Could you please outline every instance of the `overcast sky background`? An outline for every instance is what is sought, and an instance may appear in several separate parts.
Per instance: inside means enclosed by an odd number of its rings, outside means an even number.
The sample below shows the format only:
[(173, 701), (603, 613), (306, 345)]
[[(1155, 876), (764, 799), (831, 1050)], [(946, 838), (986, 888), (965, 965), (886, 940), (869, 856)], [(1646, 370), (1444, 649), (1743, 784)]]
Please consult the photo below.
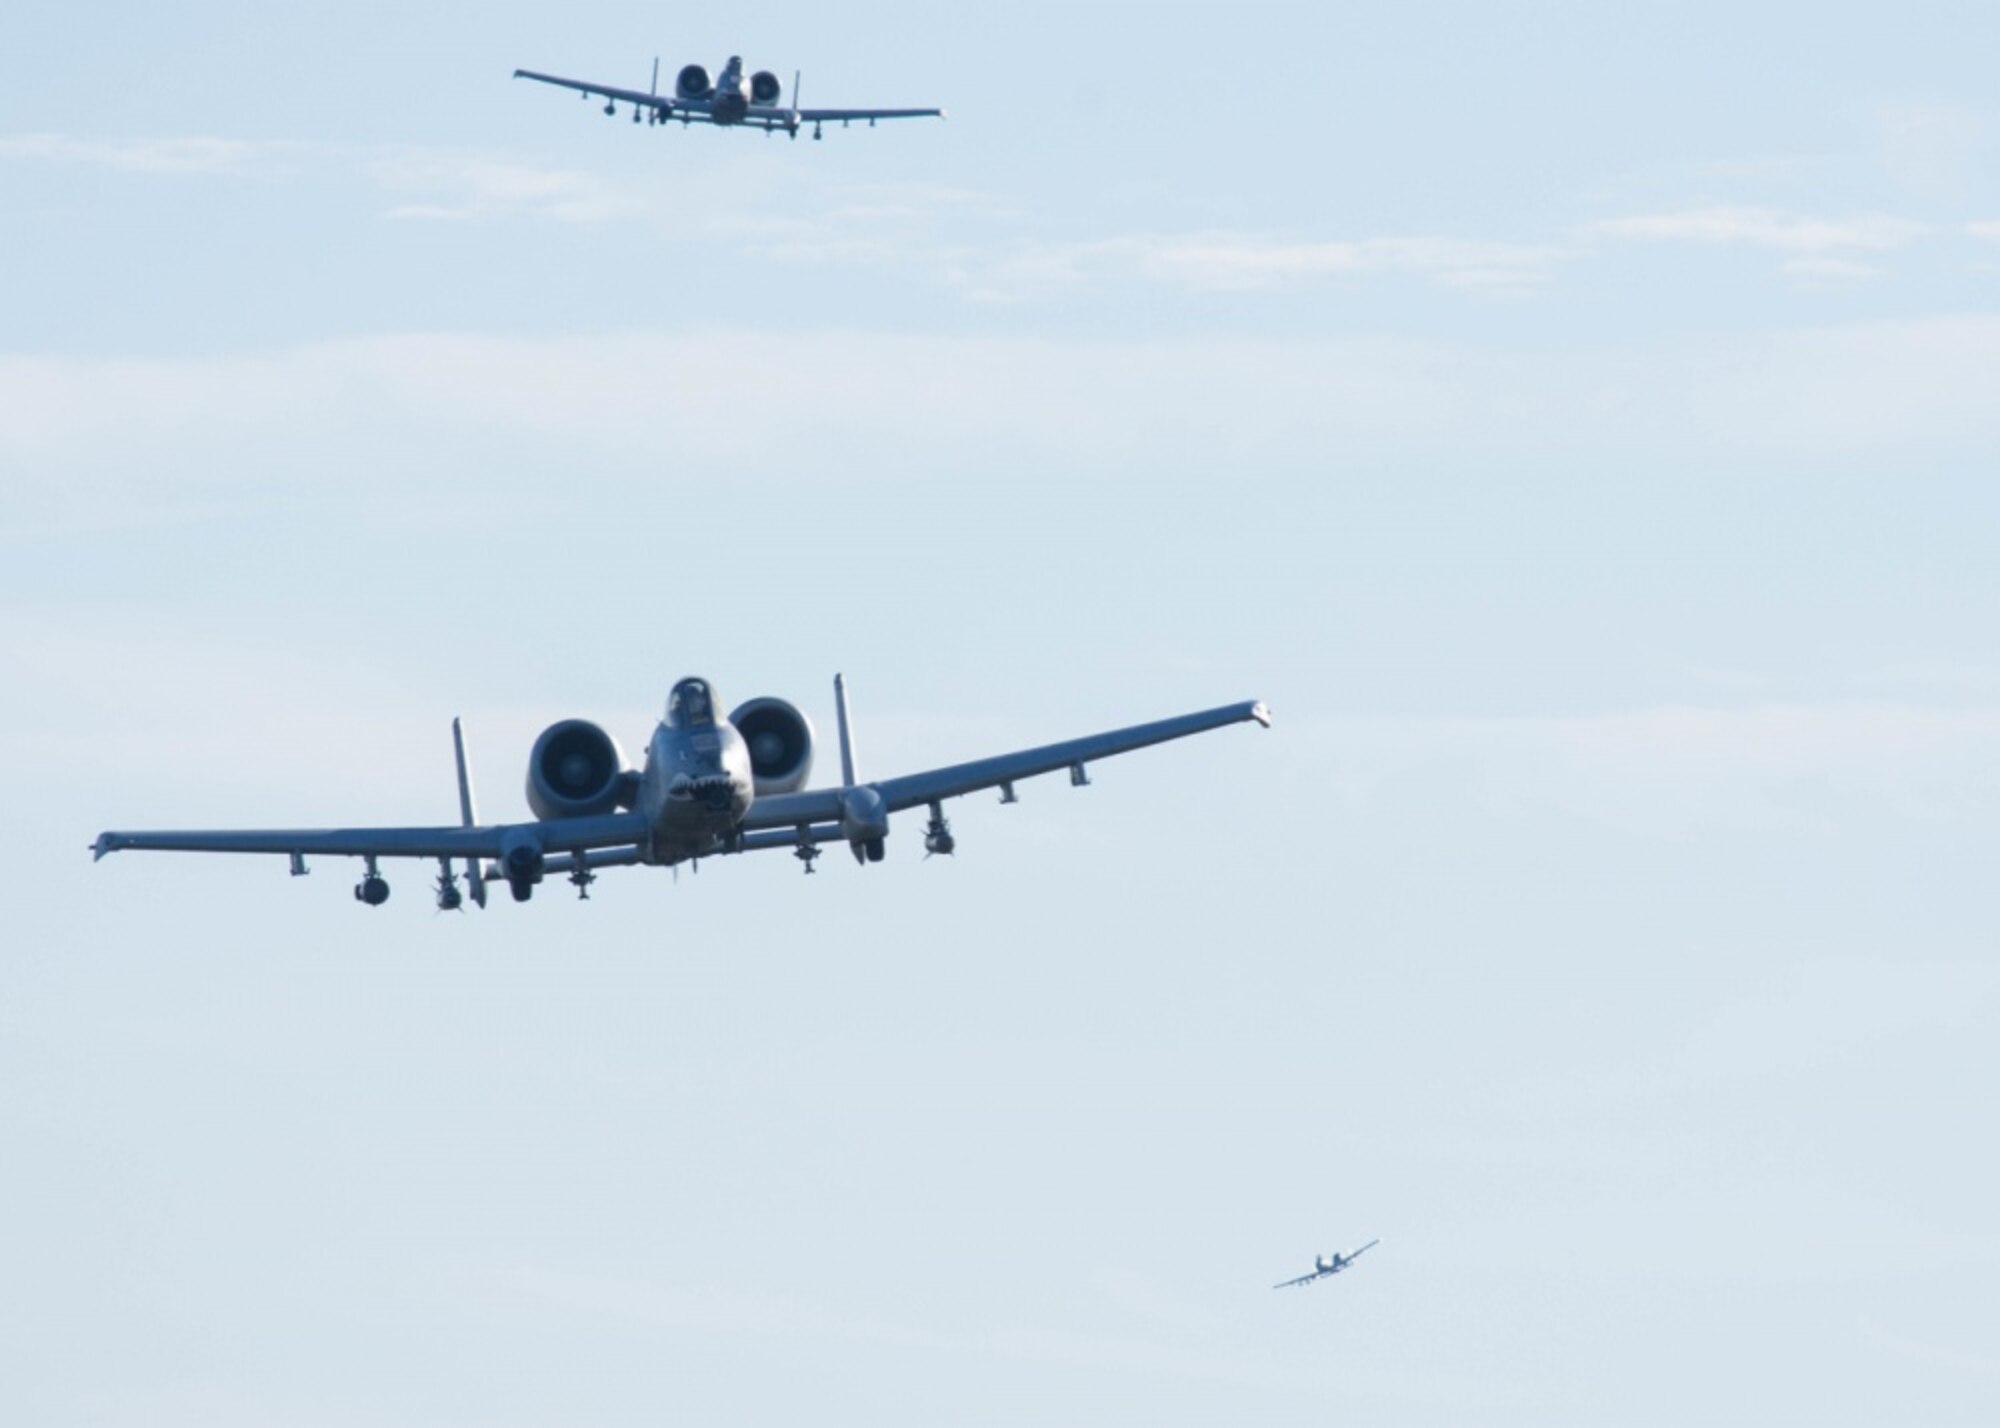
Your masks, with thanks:
[[(0, 1419), (50, 1425), (1199, 1424), (1993, 1423), (2000, 1411), (1994, 810), (2000, 791), (2000, 185), (1999, 24), (1986, 4), (1094, 6), (769, 5), (739, 14), (627, 4), (24, 4), (0, 30), (0, 794), (11, 873), (0, 980)], [(485, 813), (518, 819), (526, 748), (548, 722), (590, 716), (638, 751), (674, 677), (796, 700), (830, 732), (833, 671), (850, 676), (864, 772), (888, 774), (1254, 696), (1278, 718), (1102, 764), (1087, 791), (1051, 779), (953, 805), (960, 856), (926, 861), (907, 816), (880, 868), (750, 857), (438, 916), (413, 864), (379, 912), (352, 901), (353, 865), (84, 852), (100, 828), (451, 822), (450, 717), (466, 717)], [(944, 104), (952, 117), (803, 139), (642, 127), (508, 74), (518, 65), (623, 84), (739, 52), (827, 104)], [(1274, 1294), (1315, 1252), (1384, 1240), (1338, 1282)]]

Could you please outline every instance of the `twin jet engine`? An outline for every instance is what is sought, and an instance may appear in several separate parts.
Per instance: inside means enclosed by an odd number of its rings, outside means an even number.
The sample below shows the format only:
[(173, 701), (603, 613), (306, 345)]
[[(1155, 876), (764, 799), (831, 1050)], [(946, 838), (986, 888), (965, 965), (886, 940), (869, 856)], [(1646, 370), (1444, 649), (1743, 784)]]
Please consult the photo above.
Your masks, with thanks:
[[(926, 854), (951, 854), (955, 847), (943, 802), (983, 789), (998, 789), (1003, 803), (1014, 803), (1016, 782), (1067, 769), (1072, 786), (1088, 785), (1087, 763), (1245, 721), (1269, 725), (1270, 713), (1260, 701), (1246, 701), (890, 778), (865, 780), (857, 776), (844, 679), (834, 677), (841, 782), (836, 787), (808, 790), (815, 740), (812, 724), (798, 708), (780, 698), (753, 698), (722, 718), (712, 684), (692, 675), (675, 683), (637, 770), (611, 735), (590, 720), (567, 719), (546, 727), (533, 743), (525, 783), (533, 821), (484, 823), (478, 819), (461, 726), (453, 720), (460, 817), (455, 824), (436, 826), (106, 831), (93, 844), (96, 858), (124, 848), (285, 855), (294, 877), (308, 873), (307, 855), (361, 858), (366, 869), (354, 895), (367, 906), (380, 906), (390, 894), (379, 865), (384, 858), (435, 859), (437, 907), (449, 912), (469, 899), (483, 908), (489, 881), (505, 880), (516, 901), (526, 901), (549, 875), (564, 875), (584, 898), (601, 868), (635, 865), (670, 867), (712, 856), (770, 849), (789, 851), (810, 874), (823, 844), (845, 842), (859, 864), (882, 862), (893, 813), (928, 808), (922, 844)], [(1331, 1272), (1359, 1254), (1358, 1250), (1315, 1273)]]
[[(584, 719), (568, 719), (547, 727), (535, 741), (529, 757), (526, 784), (527, 801), (538, 820), (595, 816), (635, 806), (642, 776), (629, 763), (617, 740), (599, 725)], [(804, 787), (811, 773), (815, 743), (813, 725), (801, 711), (783, 699), (762, 696), (736, 707), (727, 720), (746, 741), (757, 797), (795, 792)]]
[[(708, 70), (700, 64), (688, 64), (680, 70), (676, 84), (676, 96), (684, 100), (713, 100), (716, 96), (716, 88)], [(779, 101), (782, 91), (781, 83), (777, 75), (769, 71), (757, 71), (750, 76), (748, 84), (750, 103), (760, 106), (775, 106)]]

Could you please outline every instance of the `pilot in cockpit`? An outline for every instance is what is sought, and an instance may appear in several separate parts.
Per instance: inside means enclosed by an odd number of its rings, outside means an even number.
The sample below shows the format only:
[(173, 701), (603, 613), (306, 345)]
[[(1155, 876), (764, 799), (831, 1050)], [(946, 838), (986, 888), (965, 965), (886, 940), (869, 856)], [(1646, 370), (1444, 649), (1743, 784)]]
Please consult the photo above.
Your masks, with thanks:
[(698, 678), (686, 678), (675, 684), (668, 702), (668, 722), (671, 727), (680, 728), (708, 727), (714, 724), (714, 710), (712, 694), (706, 681)]

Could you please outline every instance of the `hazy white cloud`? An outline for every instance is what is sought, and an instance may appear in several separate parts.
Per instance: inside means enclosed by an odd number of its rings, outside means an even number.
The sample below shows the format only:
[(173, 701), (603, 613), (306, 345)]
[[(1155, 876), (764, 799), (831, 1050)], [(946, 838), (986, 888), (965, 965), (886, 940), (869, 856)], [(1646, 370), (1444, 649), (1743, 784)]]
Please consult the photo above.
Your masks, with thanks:
[(408, 473), (438, 464), (481, 468), (492, 483), (529, 482), (545, 460), (589, 465), (604, 482), (654, 482), (677, 471), (801, 471), (832, 482), (992, 469), (1011, 463), (1113, 474), (1266, 462), (1478, 459), (1483, 465), (1597, 451), (1627, 467), (1636, 448), (1659, 474), (1687, 464), (1808, 462), (1840, 470), (1894, 453), (1898, 466), (1990, 456), (2000, 445), (2000, 318), (1966, 318), (1793, 330), (1647, 350), (1621, 348), (1533, 354), (1387, 339), (1082, 341), (807, 332), (785, 336), (728, 330), (650, 331), (542, 340), (408, 333), (225, 357), (142, 359), (0, 357), (0, 466), (22, 474), (4, 517), (16, 530), (73, 509), (121, 510), (125, 500), (186, 505), (279, 485), (337, 479), (347, 488), (409, 490)]
[(2000, 1359), (1990, 1354), (1983, 1336), (1972, 1349), (1944, 1345), (1887, 1328), (1871, 1316), (1860, 1320), (1860, 1335), (1872, 1345), (1923, 1367), (1928, 1372), (1942, 1372), (1988, 1379), (2000, 1379)]
[[(1883, 1057), (1888, 1048), (1920, 1038), (1977, 1034), (2000, 995), (2000, 970), (1971, 957), (1938, 957), (1927, 949), (1897, 947), (1860, 955), (1805, 955), (1735, 977), (1683, 1034), (1635, 1060), (1619, 1075), (1599, 1077), (1587, 1084), (1540, 1076), (1488, 1089), (1490, 1101), (1499, 1112), (1532, 1121), (1572, 1124), (1579, 1115), (1644, 1115), (1644, 1107), (1720, 1094), (1742, 1094), (1748, 1086), (1825, 1068), (1831, 1063)], [(1912, 1224), (1905, 1231), (1929, 1250), (2000, 1258), (2000, 1238), (1940, 1237)]]
[[(528, 450), (650, 484), (675, 472), (800, 471), (833, 480), (942, 473), (1009, 460), (1119, 472), (1173, 450), (1180, 460), (1276, 459), (1303, 430), (1350, 443), (1392, 441), (1403, 422), (1436, 429), (1438, 400), (1468, 387), (1462, 353), (1391, 344), (1065, 343), (1027, 339), (955, 339), (834, 332), (789, 334), (781, 347), (762, 333), (690, 331), (533, 340), (421, 334), (327, 343), (238, 357), (177, 360), (0, 359), (0, 465), (41, 476), (24, 484), (53, 502), (86, 501), (105, 490), (196, 499), (235, 486), (339, 479), (356, 487), (400, 485), (409, 467), (439, 460), (517, 471)], [(7, 518), (21, 521), (34, 501), (16, 499)]]
[(1751, 206), (1709, 205), (1678, 211), (1605, 220), (1589, 226), (1588, 235), (1602, 239), (1751, 247), (1786, 254), (1778, 271), (1801, 286), (1843, 285), (1880, 276), (1880, 267), (1861, 260), (1859, 254), (1882, 254), (1901, 248), (1934, 232), (1930, 225), (1894, 215), (1865, 214), (1842, 218), (1825, 218)]
[(1885, 252), (1905, 245), (1933, 231), (1928, 225), (1892, 215), (1868, 214), (1836, 219), (1810, 216), (1751, 206), (1711, 205), (1672, 212), (1603, 220), (1588, 227), (1592, 235), (1616, 239), (1749, 246), (1770, 249), (1806, 259), (1847, 252)]
[(842, 186), (835, 191), (838, 201), (829, 216), (834, 220), (854, 222), (933, 223), (945, 217), (967, 217), (978, 221), (1015, 220), (1028, 216), (1022, 205), (982, 190), (942, 184), (886, 183), (862, 183)]
[(1780, 265), (1781, 273), (1803, 286), (1844, 284), (1882, 277), (1883, 269), (1878, 266), (1849, 259), (1825, 256), (1811, 256), (1788, 259)]
[(1180, 1334), (1162, 1340), (1020, 1328), (952, 1328), (914, 1322), (900, 1323), (835, 1312), (795, 1294), (695, 1288), (666, 1283), (519, 1269), (508, 1275), (508, 1291), (530, 1294), (560, 1306), (565, 1312), (668, 1330), (695, 1330), (724, 1336), (813, 1340), (1009, 1360), (1052, 1363), (1100, 1372), (1122, 1372), (1229, 1383), (1291, 1383), (1303, 1388), (1312, 1382), (1310, 1375), (1273, 1370), (1262, 1363), (1209, 1352), (1190, 1353)]
[[(54, 133), (0, 137), (0, 158), (95, 165), (154, 175), (269, 175), (284, 171), (342, 172), (357, 176), (386, 195), (385, 215), (399, 220), (469, 222), (525, 218), (572, 224), (644, 223), (677, 243), (729, 243), (778, 261), (827, 266), (874, 267), (918, 274), (976, 301), (1035, 301), (1106, 285), (1147, 284), (1199, 293), (1265, 293), (1311, 285), (1402, 277), (1473, 293), (1519, 296), (1549, 288), (1565, 265), (1611, 241), (1750, 246), (1780, 254), (1782, 274), (1804, 287), (1846, 284), (1880, 274), (1866, 258), (1898, 250), (1934, 231), (1929, 224), (1881, 212), (1829, 218), (1759, 206), (1716, 204), (1602, 220), (1560, 239), (1513, 241), (1430, 233), (1327, 238), (1245, 230), (1124, 234), (1063, 240), (1035, 236), (1035, 214), (1014, 199), (956, 185), (832, 183), (791, 169), (722, 169), (703, 174), (705, 201), (689, 204), (686, 185), (653, 176), (552, 166), (496, 152), (411, 146), (374, 148), (203, 138), (92, 141)], [(1964, 231), (1990, 239), (2000, 223), (1971, 223)]]
[(1883, 667), (1866, 673), (1862, 682), (1876, 688), (1919, 688), (1943, 692), (2000, 696), (2000, 666), (1939, 661), (1911, 661)]
[[(809, 174), (771, 169), (706, 169), (692, 183), (684, 169), (675, 178), (554, 167), (486, 151), (411, 147), (367, 152), (353, 159), (365, 177), (392, 195), (391, 218), (467, 221), (523, 217), (581, 224), (644, 223), (673, 240), (735, 244), (777, 257), (835, 262), (916, 262), (951, 248), (939, 230), (958, 221), (988, 226), (1020, 216), (1011, 204), (981, 191), (946, 185), (900, 184), (830, 184)], [(689, 202), (690, 188), (700, 191), (700, 202)]]
[(1964, 105), (1907, 101), (1879, 105), (1874, 114), (1876, 160), (1894, 182), (1926, 199), (1944, 203), (1961, 203), (1988, 172), (1995, 147), (1995, 128), (1989, 113)]
[(262, 142), (206, 137), (135, 139), (85, 139), (59, 134), (0, 135), (0, 159), (30, 160), (106, 167), (129, 173), (166, 176), (241, 175), (273, 171), (278, 160), (294, 157), (303, 152), (299, 146), (278, 142)]
[(2000, 242), (2000, 220), (1970, 222), (1964, 225), (1964, 231), (1971, 236), (1987, 241)]
[(1300, 241), (1242, 232), (1214, 232), (1185, 235), (1146, 235), (1064, 244), (1026, 244), (1001, 256), (973, 281), (992, 294), (1033, 295), (1038, 289), (1104, 279), (1138, 279), (1193, 291), (1222, 292), (1267, 291), (1306, 283), (1387, 275), (1410, 275), (1465, 289), (1516, 292), (1545, 287), (1557, 266), (1575, 255), (1554, 245), (1471, 241), (1431, 235), (1328, 242)]
[(390, 192), (407, 198), (386, 210), (391, 218), (456, 221), (518, 216), (539, 217), (567, 223), (600, 223), (647, 216), (654, 212), (648, 196), (594, 174), (478, 155), (419, 150), (404, 150), (365, 159), (364, 173)]
[(1680, 838), (1728, 827), (1797, 832), (1850, 818), (1854, 803), (1865, 803), (1883, 816), (1948, 823), (1979, 818), (2000, 792), (2000, 707), (1950, 708), (1904, 703), (1846, 702), (1725, 707), (1680, 706), (1577, 717), (1502, 719), (1354, 719), (1308, 726), (1318, 768), (1348, 804), (1364, 807), (1414, 768), (1449, 763), (1493, 805), (1552, 808), (1632, 834)]
[(1692, 1035), (1675, 1070), (1674, 1081), (1698, 1083), (1806, 1069), (1886, 1040), (1982, 1024), (1988, 1006), (2000, 992), (2000, 969), (1966, 962), (1897, 962), (1846, 958), (1812, 962), (1768, 979), (1767, 984), (1723, 1003)]
[(106, 167), (129, 173), (166, 176), (356, 175), (390, 195), (389, 217), (459, 221), (525, 216), (569, 223), (603, 223), (641, 218), (685, 220), (684, 205), (673, 203), (665, 189), (581, 170), (557, 168), (491, 152), (416, 146), (369, 146), (191, 137), (148, 139), (86, 139), (57, 134), (0, 135), (0, 159)]
[(1086, 288), (1139, 282), (1191, 292), (1234, 293), (1270, 292), (1315, 283), (1405, 274), (1469, 291), (1521, 293), (1544, 289), (1568, 251), (1539, 245), (1491, 244), (1422, 237), (1319, 243), (1290, 241), (1247, 234), (1158, 235), (1060, 243), (1025, 240), (984, 246), (895, 231), (859, 232), (827, 228), (754, 242), (757, 251), (787, 261), (916, 269), (976, 300), (1008, 302), (1054, 298)]
[[(1683, 841), (1731, 831), (1791, 838), (1879, 824), (1979, 829), (2000, 795), (2000, 706), (1984, 694), (1967, 704), (1902, 699), (1693, 703), (1588, 714), (1527, 717), (1406, 717), (1282, 718), (1287, 779), (1365, 824), (1407, 802), (1412, 776), (1447, 770), (1453, 803), (1481, 807), (1505, 824), (1552, 812), (1631, 837)], [(231, 642), (131, 611), (79, 608), (0, 614), (21, 698), (0, 701), (0, 722), (24, 769), (62, 772), (86, 765), (129, 786), (140, 816), (157, 800), (165, 818), (192, 786), (274, 817), (303, 797), (315, 808), (342, 785), (327, 776), (329, 750), (387, 791), (434, 790), (447, 763), (446, 716), (471, 712), (474, 742), (511, 798), (516, 760), (552, 715), (546, 707), (455, 707), (464, 692), (381, 670), (366, 660), (302, 654), (280, 636)], [(919, 765), (1030, 740), (1041, 731), (1015, 713), (944, 717), (883, 711), (871, 723), (871, 742)], [(621, 736), (647, 728), (654, 710), (645, 704), (590, 712)], [(28, 693), (63, 688), (74, 697), (55, 704)], [(423, 816), (386, 805), (376, 817)], [(163, 743), (178, 752), (167, 766), (156, 758)]]
[(1826, 466), (1892, 454), (1903, 469), (1951, 448), (1966, 456), (2000, 450), (2000, 409), (1989, 398), (2000, 376), (2000, 318), (1946, 317), (1912, 321), (1840, 325), (1755, 335), (1714, 347), (1689, 373), (1688, 418), (1721, 434), (1742, 454), (1770, 459), (1803, 459)]
[[(1017, 222), (1020, 216), (996, 198), (946, 193), (918, 195), (906, 206), (832, 199), (833, 206), (817, 218), (736, 219), (729, 230), (757, 252), (776, 259), (818, 265), (860, 265), (920, 271), (976, 300), (1021, 301), (1057, 297), (1087, 287), (1140, 283), (1196, 292), (1267, 292), (1308, 284), (1391, 276), (1412, 276), (1471, 291), (1517, 293), (1543, 289), (1576, 251), (1551, 244), (1491, 242), (1435, 236), (1386, 237), (1348, 241), (1315, 241), (1250, 232), (1218, 231), (1057, 241), (990, 231), (999, 214)], [(982, 231), (974, 238), (951, 226), (957, 220), (973, 220)]]

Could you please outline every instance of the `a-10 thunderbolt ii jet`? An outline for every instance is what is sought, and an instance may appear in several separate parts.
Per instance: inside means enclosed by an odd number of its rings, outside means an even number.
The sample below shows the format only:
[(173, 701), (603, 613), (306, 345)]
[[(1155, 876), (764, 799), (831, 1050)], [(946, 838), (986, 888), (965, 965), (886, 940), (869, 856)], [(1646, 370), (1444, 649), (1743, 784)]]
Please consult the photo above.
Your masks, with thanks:
[(505, 880), (515, 901), (526, 901), (549, 874), (563, 875), (585, 898), (599, 868), (624, 865), (672, 866), (710, 856), (768, 849), (790, 849), (810, 874), (822, 843), (846, 842), (859, 863), (882, 861), (892, 813), (927, 806), (926, 854), (952, 854), (956, 844), (943, 812), (943, 800), (998, 787), (1003, 803), (1015, 803), (1015, 782), (1066, 768), (1073, 785), (1086, 785), (1088, 762), (1244, 721), (1271, 722), (1262, 702), (1245, 702), (900, 777), (863, 782), (856, 773), (844, 681), (836, 676), (835, 694), (842, 776), (839, 787), (807, 790), (815, 743), (811, 723), (796, 707), (778, 698), (753, 698), (723, 718), (707, 680), (686, 677), (674, 686), (641, 768), (631, 768), (613, 737), (595, 723), (571, 718), (547, 727), (532, 746), (525, 786), (532, 822), (479, 824), (461, 729), (453, 722), (461, 821), (457, 826), (310, 830), (105, 832), (94, 843), (96, 858), (125, 848), (288, 855), (293, 875), (305, 874), (308, 855), (360, 856), (366, 868), (354, 896), (374, 907), (390, 896), (378, 863), (385, 858), (436, 859), (436, 905), (450, 911), (463, 905), (455, 865), (462, 859), (469, 896), (484, 907), (488, 880)]
[(654, 61), (652, 87), (645, 92), (518, 69), (514, 76), (578, 91), (586, 99), (603, 97), (605, 115), (615, 116), (619, 101), (629, 105), (633, 121), (657, 125), (676, 121), (787, 132), (795, 140), (801, 126), (811, 126), (814, 140), (821, 139), (823, 123), (866, 121), (871, 127), (881, 119), (945, 117), (942, 108), (867, 109), (803, 108), (799, 107), (799, 75), (795, 72), (790, 105), (781, 103), (782, 91), (778, 76), (765, 69), (746, 75), (741, 57), (731, 55), (720, 73), (712, 78), (704, 66), (691, 63), (680, 70), (672, 93), (658, 93), (659, 65)]
[(1331, 1257), (1316, 1256), (1314, 1269), (1311, 1273), (1277, 1284), (1274, 1288), (1294, 1287), (1309, 1284), (1338, 1273), (1349, 1267), (1360, 1254), (1380, 1243), (1379, 1238), (1347, 1253), (1336, 1252)]

